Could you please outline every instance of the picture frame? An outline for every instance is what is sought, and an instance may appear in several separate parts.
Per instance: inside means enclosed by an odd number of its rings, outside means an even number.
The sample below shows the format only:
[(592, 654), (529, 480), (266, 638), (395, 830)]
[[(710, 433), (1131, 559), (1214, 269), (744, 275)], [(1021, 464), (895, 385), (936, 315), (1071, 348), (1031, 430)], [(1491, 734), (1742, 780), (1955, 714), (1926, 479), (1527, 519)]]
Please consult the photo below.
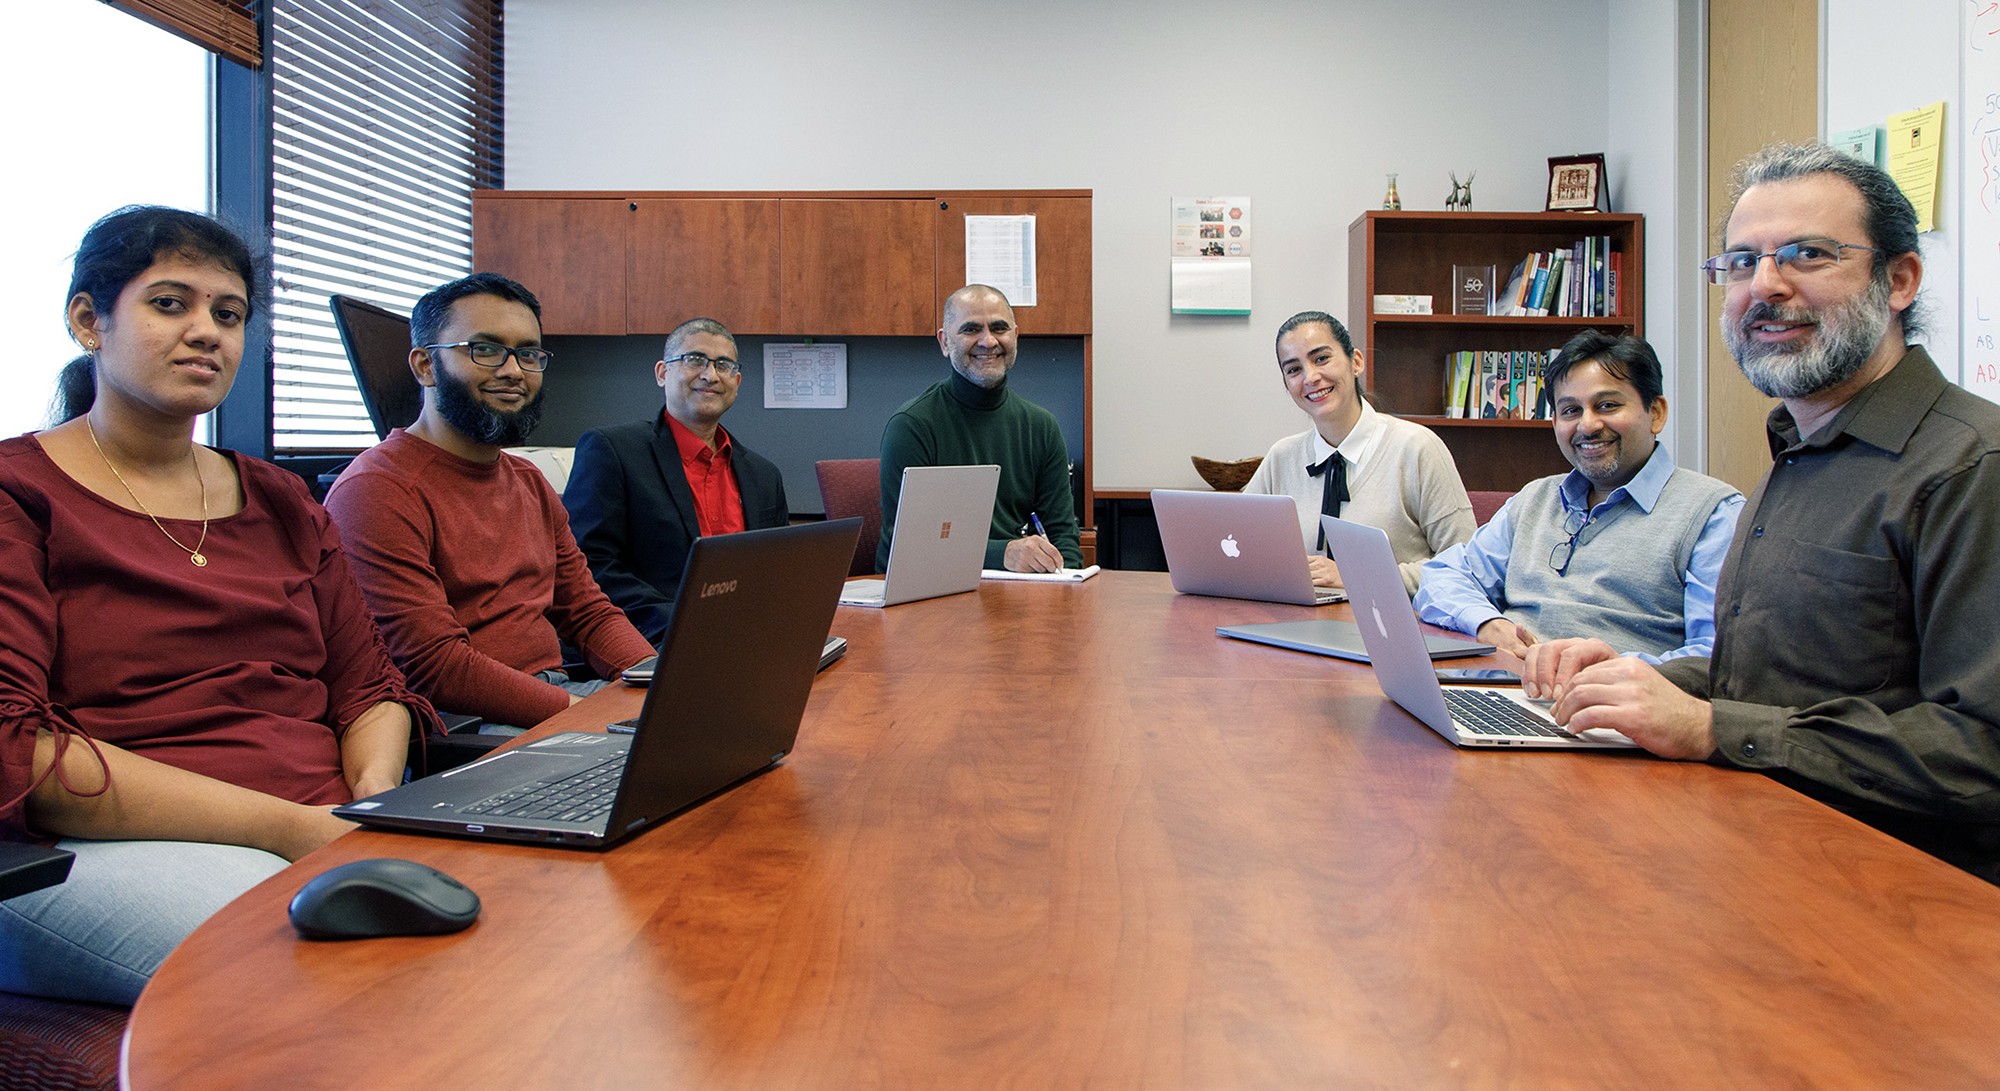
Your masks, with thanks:
[(1602, 153), (1549, 158), (1549, 181), (1545, 211), (1609, 211), (1605, 158)]

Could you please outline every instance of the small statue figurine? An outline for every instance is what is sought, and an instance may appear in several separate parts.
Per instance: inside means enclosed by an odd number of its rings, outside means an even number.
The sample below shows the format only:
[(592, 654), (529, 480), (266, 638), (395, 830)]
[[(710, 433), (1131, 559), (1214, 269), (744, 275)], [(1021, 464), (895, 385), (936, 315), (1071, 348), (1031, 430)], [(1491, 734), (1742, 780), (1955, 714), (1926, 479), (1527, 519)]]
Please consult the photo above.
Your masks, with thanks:
[(1450, 174), (1452, 185), (1451, 192), (1445, 203), (1446, 210), (1456, 210), (1469, 211), (1472, 207), (1471, 183), (1476, 176), (1476, 171), (1471, 173), (1463, 183), (1458, 180), (1455, 171)]

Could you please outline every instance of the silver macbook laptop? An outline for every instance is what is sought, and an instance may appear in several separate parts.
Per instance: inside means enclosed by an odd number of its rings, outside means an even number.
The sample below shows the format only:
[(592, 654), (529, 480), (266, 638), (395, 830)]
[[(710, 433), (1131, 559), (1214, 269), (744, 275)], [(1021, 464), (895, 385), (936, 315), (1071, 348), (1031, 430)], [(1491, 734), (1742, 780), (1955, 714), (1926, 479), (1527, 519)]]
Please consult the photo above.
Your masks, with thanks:
[(838, 588), (851, 564), (861, 520), (844, 520), (698, 538), (691, 549), (656, 671), (634, 734), (563, 732), (341, 807), (334, 814), (370, 827), (601, 849), (761, 772), (785, 757), (794, 744), (835, 609)]
[(908, 467), (904, 470), (886, 571), (881, 579), (855, 579), (844, 584), (839, 599), (841, 605), (881, 607), (975, 590), (979, 585), (1001, 468), (996, 465)]
[(1631, 748), (1635, 745), (1622, 734), (1605, 730), (1573, 734), (1556, 725), (1541, 705), (1524, 697), (1518, 689), (1442, 685), (1436, 676), (1386, 534), (1379, 528), (1323, 516), (1322, 525), (1351, 597), (1353, 611), (1379, 683), (1386, 695), (1416, 718), (1459, 747), (1525, 747), (1583, 749)]
[(1290, 496), (1154, 489), (1152, 501), (1172, 582), (1177, 592), (1306, 605), (1324, 605), (1346, 601), (1347, 595), (1339, 589), (1316, 587), (1312, 584), (1295, 501)]
[[(1315, 618), (1306, 620), (1216, 627), (1217, 635), (1362, 663), (1370, 662), (1370, 656), (1358, 626), (1352, 622)], [(1435, 660), (1491, 655), (1495, 646), (1467, 639), (1424, 634), (1429, 657)]]

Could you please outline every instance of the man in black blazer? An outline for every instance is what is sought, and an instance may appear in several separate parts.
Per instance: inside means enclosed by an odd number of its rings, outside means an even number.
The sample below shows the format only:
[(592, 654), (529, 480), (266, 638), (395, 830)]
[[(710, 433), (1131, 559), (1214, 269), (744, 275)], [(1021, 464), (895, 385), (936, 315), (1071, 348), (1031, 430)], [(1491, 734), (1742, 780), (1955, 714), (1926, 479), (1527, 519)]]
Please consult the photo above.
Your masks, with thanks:
[(656, 646), (664, 638), (688, 552), (697, 536), (787, 525), (789, 513), (780, 472), (774, 464), (734, 441), (719, 420), (735, 400), (742, 380), (734, 337), (711, 318), (694, 318), (680, 325), (667, 338), (663, 359), (655, 364), (656, 381), (664, 390), (665, 410), (653, 419), (587, 431), (579, 441), (563, 498), (574, 535), (601, 589)]

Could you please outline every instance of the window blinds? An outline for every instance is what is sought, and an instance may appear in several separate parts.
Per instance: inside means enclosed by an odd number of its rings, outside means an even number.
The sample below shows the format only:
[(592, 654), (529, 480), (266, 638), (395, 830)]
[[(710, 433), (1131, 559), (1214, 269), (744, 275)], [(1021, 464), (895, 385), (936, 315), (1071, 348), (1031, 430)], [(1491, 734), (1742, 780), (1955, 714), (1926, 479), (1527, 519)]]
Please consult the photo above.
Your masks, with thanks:
[(471, 191), (502, 186), (501, 19), (499, 0), (271, 0), (269, 8), (273, 149), (273, 454), (353, 451), (376, 441), (326, 305), (330, 293), (347, 293), (405, 313), (428, 288), (471, 271)]
[(111, 5), (183, 37), (248, 68), (256, 69), (263, 63), (254, 0), (108, 0)]

